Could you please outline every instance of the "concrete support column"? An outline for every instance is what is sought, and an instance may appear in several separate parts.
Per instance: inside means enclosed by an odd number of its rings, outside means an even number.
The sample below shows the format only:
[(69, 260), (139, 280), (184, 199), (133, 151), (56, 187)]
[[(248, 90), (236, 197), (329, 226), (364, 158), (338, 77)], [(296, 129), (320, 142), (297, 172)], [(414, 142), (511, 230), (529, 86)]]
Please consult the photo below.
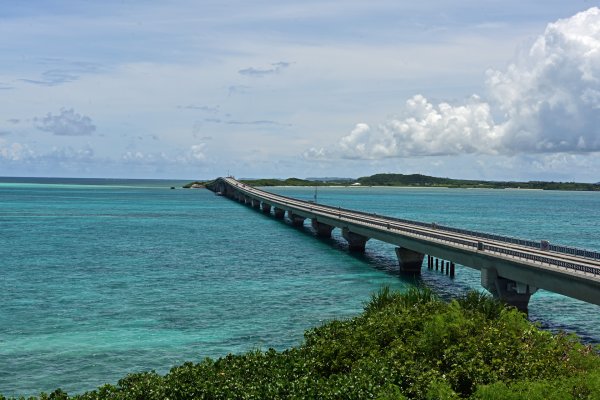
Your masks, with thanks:
[(331, 237), (331, 233), (334, 228), (333, 226), (319, 222), (316, 218), (315, 218), (311, 220), (311, 224), (313, 228), (314, 228), (316, 232), (318, 237), (325, 238), (329, 238)]
[(294, 213), (290, 211), (288, 211), (288, 217), (291, 221), (293, 226), (300, 227), (301, 227), (304, 225), (304, 221), (306, 218), (296, 214), (292, 214)]
[(537, 290), (537, 288), (526, 284), (498, 276), (497, 271), (491, 268), (481, 268), (481, 285), (485, 288), (495, 297), (508, 304), (515, 307), (519, 310), (526, 313), (528, 308), (528, 303), (531, 297)]
[(264, 202), (263, 202), (261, 206), (261, 209), (263, 213), (269, 214), (271, 211), (271, 205)]
[(349, 251), (364, 252), (366, 243), (370, 239), (362, 235), (350, 232), (348, 228), (342, 228), (342, 236), (347, 240), (349, 247)]
[(245, 195), (244, 196), (244, 203), (248, 205), (251, 205), (251, 201), (252, 201), (250, 197)]
[(397, 247), (395, 250), (397, 256), (401, 274), (420, 275), (424, 257), (424, 254), (416, 252), (407, 248)]
[(285, 215), (285, 210), (277, 207), (274, 207), (274, 214), (275, 218), (279, 219), (283, 219)]
[(252, 207), (256, 209), (259, 209), (260, 207), (260, 200), (254, 199), (251, 200), (252, 203)]

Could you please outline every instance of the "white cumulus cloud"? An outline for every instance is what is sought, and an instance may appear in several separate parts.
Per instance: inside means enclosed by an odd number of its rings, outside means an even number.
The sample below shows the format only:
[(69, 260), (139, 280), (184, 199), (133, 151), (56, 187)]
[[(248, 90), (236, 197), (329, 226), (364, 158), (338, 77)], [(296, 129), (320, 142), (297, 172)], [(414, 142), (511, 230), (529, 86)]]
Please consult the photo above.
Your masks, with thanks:
[(190, 157), (191, 159), (197, 161), (204, 161), (206, 158), (204, 152), (206, 145), (203, 143), (199, 144), (193, 145), (190, 148), (190, 153), (189, 151)]
[(17, 161), (26, 161), (33, 158), (35, 155), (34, 151), (25, 144), (23, 144), (16, 142), (10, 143), (4, 140), (0, 139), (0, 160), (10, 161), (14, 162)]
[(504, 72), (492, 71), (488, 73), (487, 83), (492, 100), (504, 114), (506, 120), (502, 126), (502, 143), (507, 149), (540, 152), (555, 152), (568, 151), (587, 152), (600, 150), (600, 9), (592, 8), (567, 19), (561, 20), (548, 25), (543, 35), (538, 38), (528, 52), (521, 54)]
[(374, 159), (398, 157), (473, 154), (557, 153), (566, 152), (586, 153), (600, 151), (600, 9), (595, 7), (568, 18), (549, 24), (542, 35), (537, 38), (531, 47), (517, 56), (504, 71), (487, 71), (487, 100), (475, 95), (460, 104), (439, 103), (435, 105), (421, 94), (408, 99), (400, 116), (372, 127), (364, 123), (359, 123), (331, 149), (310, 148), (304, 155), (311, 158), (341, 157), (345, 158)]
[(406, 101), (406, 117), (401, 119), (392, 119), (372, 129), (368, 124), (359, 123), (351, 133), (340, 140), (339, 147), (346, 158), (378, 158), (469, 153), (490, 151), (490, 144), (497, 141), (497, 129), (492, 118), (489, 105), (474, 96), (468, 104), (460, 106), (453, 106), (447, 103), (442, 103), (435, 106), (421, 95), (417, 95)]

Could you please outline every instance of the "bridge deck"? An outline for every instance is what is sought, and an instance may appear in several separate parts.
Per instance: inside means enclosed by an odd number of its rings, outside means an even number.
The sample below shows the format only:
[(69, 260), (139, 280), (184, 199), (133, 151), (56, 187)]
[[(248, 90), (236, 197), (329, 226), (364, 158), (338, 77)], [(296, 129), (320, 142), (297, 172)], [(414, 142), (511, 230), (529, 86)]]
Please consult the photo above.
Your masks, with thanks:
[[(595, 252), (573, 249), (563, 246), (553, 246), (554, 249), (568, 249), (564, 252), (534, 247), (536, 242), (517, 240), (515, 244), (499, 236), (440, 226), (329, 206), (278, 195), (246, 185), (229, 177), (216, 180), (226, 186), (224, 191), (230, 191), (284, 210), (304, 218), (309, 218), (330, 226), (348, 230), (356, 234), (394, 244), (423, 254), (427, 254), (477, 269), (491, 269), (497, 272), (500, 277), (527, 284), (535, 288), (542, 288), (600, 305), (600, 255)], [(590, 256), (570, 254), (572, 252)]]

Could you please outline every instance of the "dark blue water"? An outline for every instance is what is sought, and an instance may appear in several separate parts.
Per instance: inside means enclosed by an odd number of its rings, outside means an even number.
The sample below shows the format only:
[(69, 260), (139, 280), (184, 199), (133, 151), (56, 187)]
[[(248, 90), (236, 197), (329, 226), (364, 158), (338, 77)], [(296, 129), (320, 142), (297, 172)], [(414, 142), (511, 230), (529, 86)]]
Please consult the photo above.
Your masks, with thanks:
[[(305, 329), (335, 318), (345, 318), (359, 313), (372, 292), (385, 285), (401, 289), (413, 283), (399, 279), (393, 246), (369, 240), (365, 256), (350, 255), (336, 230), (332, 240), (317, 240), (309, 227), (300, 230), (205, 190), (169, 190), (170, 182), (67, 182), (46, 184), (12, 182), (0, 184), (0, 393), (7, 395), (30, 395), (60, 387), (75, 394), (108, 382), (114, 383), (128, 372), (151, 370), (165, 372), (175, 364), (260, 348), (282, 349), (299, 344)], [(402, 217), (534, 239), (540, 239), (599, 250), (600, 193), (480, 190), (375, 188), (319, 188), (318, 202)], [(600, 342), (598, 307), (540, 290), (531, 300), (530, 317), (550, 329), (563, 329), (578, 333), (590, 342)], [(455, 280), (424, 268), (422, 281), (446, 297), (479, 287), (479, 272), (458, 266)], [(276, 192), (309, 200), (315, 194), (312, 188), (272, 188)]]

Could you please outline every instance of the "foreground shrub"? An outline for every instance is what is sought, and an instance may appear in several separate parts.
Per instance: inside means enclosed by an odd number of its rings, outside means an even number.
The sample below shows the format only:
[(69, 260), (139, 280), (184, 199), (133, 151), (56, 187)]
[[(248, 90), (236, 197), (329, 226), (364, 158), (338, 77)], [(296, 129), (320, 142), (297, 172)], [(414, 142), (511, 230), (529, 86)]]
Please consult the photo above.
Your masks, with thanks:
[(280, 352), (274, 350), (249, 352), (241, 355), (229, 355), (217, 360), (207, 359), (197, 364), (188, 363), (175, 367), (164, 376), (149, 372), (128, 375), (115, 385), (106, 385), (94, 391), (71, 397), (61, 391), (41, 396), (42, 399), (249, 399), (404, 399), (593, 399), (600, 398), (600, 358), (591, 347), (582, 345), (574, 336), (555, 335), (539, 329), (516, 310), (475, 292), (450, 302), (442, 302), (429, 289), (417, 288), (401, 294), (384, 288), (373, 296), (361, 315), (345, 321), (333, 321), (305, 332), (305, 342), (301, 346)]

